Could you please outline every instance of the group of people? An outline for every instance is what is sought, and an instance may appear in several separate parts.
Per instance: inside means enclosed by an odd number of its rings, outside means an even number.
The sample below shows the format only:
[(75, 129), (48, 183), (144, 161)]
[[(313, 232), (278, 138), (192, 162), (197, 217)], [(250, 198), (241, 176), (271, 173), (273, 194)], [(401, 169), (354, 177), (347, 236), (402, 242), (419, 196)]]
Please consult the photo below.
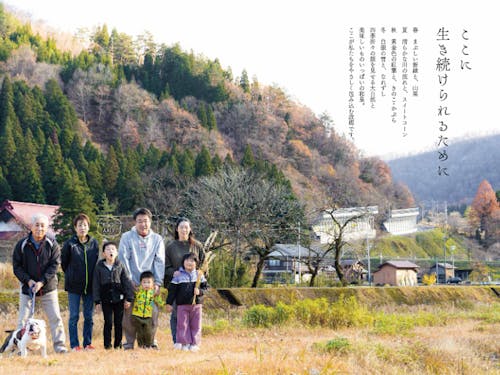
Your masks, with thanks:
[[(94, 312), (101, 311), (104, 317), (103, 338), (105, 349), (117, 348), (133, 349), (136, 341), (139, 347), (159, 349), (155, 337), (158, 326), (159, 310), (166, 302), (166, 309), (170, 314), (170, 328), (175, 349), (197, 351), (200, 345), (203, 295), (208, 283), (198, 267), (203, 263), (205, 255), (203, 247), (194, 237), (189, 219), (179, 218), (175, 226), (174, 240), (165, 245), (162, 236), (151, 229), (152, 213), (146, 208), (138, 208), (133, 215), (135, 225), (121, 236), (119, 243), (111, 241), (103, 242), (100, 257), (98, 240), (89, 235), (90, 219), (85, 213), (78, 214), (73, 221), (74, 235), (60, 247), (55, 239), (48, 234), (49, 218), (41, 213), (33, 216), (30, 233), (16, 244), (13, 253), (13, 270), (21, 284), (19, 306), (18, 328), (21, 329), (34, 310), (34, 303), (40, 304), (46, 315), (50, 327), (54, 351), (58, 353), (67, 353), (66, 339), (59, 306), (57, 286), (57, 272), (60, 264), (64, 273), (64, 287), (68, 294), (69, 319), (67, 324), (71, 351), (93, 350), (92, 337)], [(83, 338), (81, 347), (78, 330), (81, 305), (83, 314)], [(168, 290), (166, 301), (161, 300), (160, 289), (163, 284)], [(126, 340), (122, 346), (123, 333)]]

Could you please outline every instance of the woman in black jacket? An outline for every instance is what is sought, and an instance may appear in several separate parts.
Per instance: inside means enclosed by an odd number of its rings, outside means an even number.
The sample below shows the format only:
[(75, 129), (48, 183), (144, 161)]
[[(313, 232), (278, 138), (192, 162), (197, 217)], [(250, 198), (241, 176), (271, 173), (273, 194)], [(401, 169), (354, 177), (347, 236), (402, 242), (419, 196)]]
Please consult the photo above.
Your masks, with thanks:
[(65, 242), (61, 251), (61, 265), (65, 275), (65, 289), (68, 293), (69, 314), (70, 314), (68, 327), (70, 340), (70, 346), (73, 351), (80, 351), (82, 348), (79, 343), (78, 332), (78, 325), (80, 305), (83, 301), (83, 314), (84, 318), (83, 333), (83, 348), (87, 350), (95, 349), (92, 345), (93, 313), (94, 306), (92, 292), (92, 283), (94, 270), (98, 259), (99, 251), (99, 246), (97, 240), (88, 235), (90, 224), (90, 220), (88, 216), (82, 213), (74, 218), (73, 223), (75, 234), (72, 238)]

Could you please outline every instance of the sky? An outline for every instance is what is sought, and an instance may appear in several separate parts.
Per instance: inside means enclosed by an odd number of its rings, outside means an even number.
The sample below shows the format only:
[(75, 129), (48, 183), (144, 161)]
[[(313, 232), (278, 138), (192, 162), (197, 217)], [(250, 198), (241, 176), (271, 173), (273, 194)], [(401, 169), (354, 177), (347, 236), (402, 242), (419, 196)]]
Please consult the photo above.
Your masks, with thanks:
[[(420, 150), (439, 150), (439, 136), (446, 136), (448, 144), (459, 141), (461, 137), (500, 133), (500, 126), (496, 112), (500, 78), (497, 70), (500, 54), (497, 47), (500, 34), (494, 2), (477, 0), (473, 2), (444, 0), (427, 4), (413, 1), (358, 1), (339, 2), (327, 0), (143, 0), (139, 1), (93, 0), (78, 1), (58, 0), (2, 0), (6, 4), (30, 14), (33, 20), (42, 20), (52, 27), (73, 33), (80, 28), (91, 28), (103, 24), (134, 36), (150, 31), (157, 43), (173, 44), (178, 42), (182, 49), (204, 55), (210, 59), (218, 58), (224, 68), (230, 67), (235, 78), (246, 68), (249, 77), (256, 76), (260, 84), (278, 85), (294, 100), (312, 109), (318, 115), (326, 112), (332, 120), (335, 131), (351, 139), (365, 156), (377, 155), (386, 159)], [(403, 28), (407, 28), (409, 47), (417, 39), (417, 53), (418, 76), (410, 78), (407, 88), (418, 86), (418, 96), (403, 93), (401, 65), (395, 84), (397, 114), (392, 122), (391, 96), (381, 97), (382, 71), (380, 60), (376, 62), (375, 109), (367, 102), (364, 106), (359, 102), (360, 49), (359, 29), (368, 30), (373, 27), (376, 31), (376, 55), (380, 55), (380, 39), (384, 38), (390, 47), (390, 39), (397, 39), (397, 65), (402, 63)], [(349, 39), (352, 27), (355, 49), (352, 59), (356, 67), (354, 74), (354, 124), (349, 128)], [(449, 73), (437, 71), (436, 63), (441, 51), (437, 37), (440, 28), (448, 31), (449, 40), (444, 42), (450, 69)], [(438, 110), (440, 106), (448, 107), (445, 133), (440, 129)], [(471, 69), (460, 70), (460, 60), (466, 61)], [(444, 86), (438, 77), (446, 73), (448, 77)], [(364, 86), (371, 86), (366, 78)], [(392, 84), (386, 79), (389, 90)], [(365, 65), (367, 73), (371, 66)]]

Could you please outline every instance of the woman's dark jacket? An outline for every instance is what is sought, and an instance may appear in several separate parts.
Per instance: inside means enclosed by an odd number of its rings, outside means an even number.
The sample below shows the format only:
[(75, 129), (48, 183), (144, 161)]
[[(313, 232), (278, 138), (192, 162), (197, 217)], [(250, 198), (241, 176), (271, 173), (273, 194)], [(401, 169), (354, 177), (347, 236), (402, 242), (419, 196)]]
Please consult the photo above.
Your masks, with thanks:
[(61, 265), (65, 275), (65, 290), (70, 293), (79, 294), (92, 294), (92, 283), (95, 266), (98, 260), (99, 252), (99, 248), (98, 241), (94, 238), (90, 237), (86, 243), (82, 244), (75, 234), (72, 238), (65, 242), (61, 251)]

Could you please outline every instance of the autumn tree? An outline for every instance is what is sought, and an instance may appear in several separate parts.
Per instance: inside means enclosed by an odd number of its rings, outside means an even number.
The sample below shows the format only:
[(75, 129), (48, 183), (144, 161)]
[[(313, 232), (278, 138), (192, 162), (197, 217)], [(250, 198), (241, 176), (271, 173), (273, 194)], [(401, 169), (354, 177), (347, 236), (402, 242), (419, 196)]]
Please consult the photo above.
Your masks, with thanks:
[(500, 208), (496, 196), (495, 192), (487, 180), (483, 180), (480, 184), (471, 206), (471, 211), (469, 217), (472, 222), (480, 231), (484, 233), (484, 238), (488, 239), (490, 235), (489, 223)]

